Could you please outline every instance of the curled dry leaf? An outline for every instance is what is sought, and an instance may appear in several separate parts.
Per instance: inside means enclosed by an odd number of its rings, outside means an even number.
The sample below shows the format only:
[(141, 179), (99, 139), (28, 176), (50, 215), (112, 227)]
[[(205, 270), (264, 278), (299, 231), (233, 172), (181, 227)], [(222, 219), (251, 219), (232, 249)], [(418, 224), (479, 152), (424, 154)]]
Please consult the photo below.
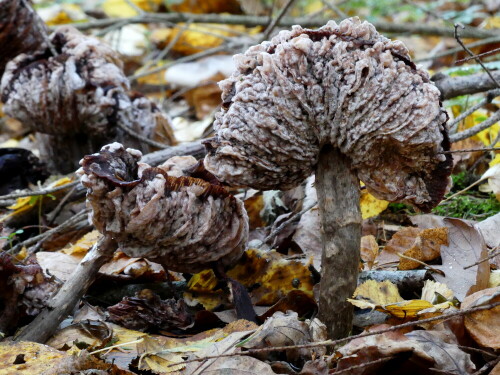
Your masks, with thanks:
[[(500, 306), (497, 306), (491, 309), (479, 311), (465, 315), (464, 319), (465, 327), (473, 339), (482, 346), (498, 349), (500, 348)], [(468, 296), (464, 300), (461, 306), (461, 309), (466, 309), (485, 304), (495, 303), (500, 301), (500, 286), (479, 291)]]
[(132, 257), (143, 257), (165, 265), (170, 270), (193, 273), (213, 266), (214, 262), (218, 262), (223, 266), (228, 266), (238, 261), (244, 249), (248, 234), (248, 219), (242, 202), (230, 194), (221, 186), (215, 185), (198, 178), (169, 176), (164, 170), (141, 163), (139, 168), (138, 162), (141, 156), (139, 151), (124, 148), (121, 144), (115, 143), (102, 148), (100, 153), (87, 156), (83, 159), (82, 184), (88, 188), (87, 200), (92, 209), (92, 221), (99, 231), (113, 236), (124, 253)]
[[(326, 339), (326, 326), (317, 319), (304, 321), (300, 321), (296, 312), (291, 312), (283, 313), (278, 311), (272, 316), (266, 320), (262, 326), (253, 334), (239, 346), (248, 349), (256, 349), (268, 347), (291, 346), (305, 344), (315, 341), (322, 341)], [(318, 356), (323, 355), (327, 352), (324, 347), (318, 347), (313, 349), (292, 349), (286, 350), (286, 356), (288, 361), (297, 363), (300, 360), (310, 359), (312, 355)], [(268, 359), (271, 353), (256, 354), (261, 359)]]
[(360, 250), (361, 258), (364, 264), (363, 266), (364, 270), (371, 270), (379, 253), (379, 247), (377, 241), (373, 235), (362, 236), (361, 241)]
[(22, 264), (17, 264), (12, 256), (5, 252), (0, 252), (0, 331), (4, 334), (9, 334), (17, 328), (17, 324), (19, 320), (27, 316), (32, 317), (38, 315), (47, 304), (51, 296), (59, 289), (59, 284), (52, 278), (45, 276), (42, 269), (34, 258), (29, 259)]
[[(468, 354), (459, 349), (455, 342), (451, 342), (448, 336), (444, 338), (439, 332), (425, 331), (414, 331), (405, 335), (396, 331), (381, 334), (353, 340), (341, 348), (338, 352), (341, 356), (337, 363), (336, 371), (348, 369), (354, 366), (366, 364), (365, 366), (349, 370), (349, 375), (368, 375), (378, 373), (386, 373), (397, 368), (398, 373), (434, 374), (428, 369), (433, 368), (457, 375), (471, 374), (475, 368)], [(388, 361), (369, 364), (367, 363), (386, 357)], [(383, 329), (388, 326), (378, 326)]]
[(153, 330), (161, 330), (186, 329), (192, 326), (194, 322), (194, 318), (188, 311), (187, 306), (183, 300), (167, 299), (169, 300), (161, 300), (159, 296), (150, 290), (144, 289), (133, 297), (125, 297), (122, 301), (115, 305), (107, 308), (110, 320), (127, 328), (140, 331)]
[(46, 344), (60, 350), (67, 350), (73, 346), (75, 346), (80, 349), (86, 348), (89, 351), (99, 349), (110, 343), (112, 336), (112, 330), (107, 324), (101, 321), (95, 321), (87, 320), (81, 322), (75, 323), (68, 326), (57, 332)]
[(133, 375), (133, 373), (126, 370), (119, 369), (114, 365), (100, 360), (83, 351), (78, 355), (72, 355), (62, 351), (57, 350), (49, 346), (32, 342), (20, 341), (22, 342), (0, 343), (0, 356), (2, 359), (2, 363), (0, 367), (0, 375), (7, 375), (13, 374), (20, 375), (29, 375), (38, 374), (49, 375), (72, 374), (82, 373), (97, 374), (105, 373), (111, 375)]
[(487, 250), (481, 233), (471, 224), (459, 219), (451, 218), (446, 218), (444, 221), (448, 228), (448, 237), (449, 245), (441, 247), (441, 252), (442, 266), (433, 266), (443, 271), (446, 275), (434, 274), (435, 280), (445, 284), (453, 291), (458, 300), (462, 301), (466, 296), (478, 291), (486, 288), (488, 284), (490, 271), (488, 262), (483, 262), (468, 268), (464, 268), (477, 262), (487, 257)]
[(440, 249), (442, 245), (448, 245), (447, 228), (437, 228), (423, 229), (410, 227), (406, 227), (394, 234), (390, 241), (386, 245), (379, 258), (379, 264), (387, 263), (399, 260), (399, 264), (398, 268), (401, 270), (411, 270), (422, 265), (418, 262), (408, 259), (399, 257), (398, 253), (402, 254), (406, 256), (423, 262), (427, 262), (435, 259), (440, 256)]

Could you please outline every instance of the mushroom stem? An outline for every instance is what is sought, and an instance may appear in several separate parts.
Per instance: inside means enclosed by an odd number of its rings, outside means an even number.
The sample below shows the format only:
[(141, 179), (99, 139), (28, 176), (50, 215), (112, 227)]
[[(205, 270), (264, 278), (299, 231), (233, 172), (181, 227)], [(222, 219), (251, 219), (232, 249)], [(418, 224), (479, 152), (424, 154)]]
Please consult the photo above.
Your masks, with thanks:
[(115, 241), (109, 237), (104, 236), (97, 242), (82, 260), (68, 280), (52, 298), (49, 302), (47, 308), (41, 313), (28, 325), (27, 325), (15, 339), (17, 341), (30, 341), (42, 343), (46, 342), (54, 333), (63, 319), (71, 312), (77, 303), (82, 297), (95, 279), (100, 268), (105, 263), (112, 257), (116, 247)]
[(357, 280), (360, 257), (361, 223), (359, 179), (351, 169), (349, 159), (337, 149), (327, 144), (321, 150), (316, 170), (316, 185), (322, 233), (323, 250), (322, 255), (319, 306), (319, 319), (327, 325), (329, 338), (335, 339), (345, 337), (350, 333), (352, 327), (353, 307), (346, 299), (351, 297), (357, 285)]

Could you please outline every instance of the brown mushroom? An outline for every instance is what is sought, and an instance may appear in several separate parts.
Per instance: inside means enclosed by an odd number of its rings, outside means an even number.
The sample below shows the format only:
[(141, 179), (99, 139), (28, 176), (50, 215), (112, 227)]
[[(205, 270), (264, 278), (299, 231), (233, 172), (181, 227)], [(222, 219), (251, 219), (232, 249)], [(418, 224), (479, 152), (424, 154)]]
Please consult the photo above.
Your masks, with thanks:
[[(68, 173), (74, 170), (83, 155), (94, 152), (107, 143), (117, 140), (144, 151), (149, 151), (149, 146), (130, 136), (123, 128), (129, 129), (151, 139), (157, 128), (169, 128), (169, 118), (148, 99), (138, 94), (128, 94), (129, 82), (122, 69), (122, 63), (117, 53), (104, 43), (95, 38), (86, 36), (69, 26), (59, 27), (49, 38), (58, 55), (54, 56), (49, 48), (44, 48), (30, 54), (21, 54), (8, 63), (1, 84), (1, 97), (5, 113), (42, 134), (38, 136), (42, 158), (48, 161), (50, 169), (63, 173)], [(172, 132), (168, 132), (166, 142), (175, 143)]]
[(411, 63), (407, 48), (400, 41), (392, 41), (380, 35), (370, 23), (352, 17), (337, 24), (332, 21), (315, 31), (294, 26), (291, 31), (283, 31), (271, 40), (250, 48), (243, 54), (235, 56), (236, 70), (231, 77), (221, 82), (223, 106), (214, 123), (216, 137), (206, 143), (208, 154), (205, 160), (205, 168), (225, 183), (263, 189), (286, 189), (294, 187), (315, 171), (322, 228), (323, 250), (319, 317), (326, 323), (331, 337), (343, 337), (351, 330), (352, 308), (346, 301), (356, 288), (360, 240), (359, 180), (363, 181), (372, 194), (382, 199), (407, 202), (426, 213), (441, 200), (447, 187), (452, 164), (451, 156), (443, 154), (449, 147), (446, 124), (447, 116), (439, 100), (440, 93), (424, 72)]
[(27, 0), (0, 0), (0, 44), (3, 48), (0, 48), (0, 77), (1, 77), (8, 62), (19, 54), (36, 50), (42, 46), (44, 42), (42, 32), (46, 31), (44, 23), (38, 20), (36, 14), (30, 7), (31, 1)]
[[(104, 236), (83, 259), (72, 276), (55, 297), (51, 305), (54, 309), (40, 314), (30, 325), (34, 329), (25, 329), (17, 339), (35, 341), (43, 341), (51, 335), (57, 326), (82, 296), (95, 277), (102, 264), (109, 260), (118, 247), (126, 254), (132, 257), (142, 257), (164, 264), (167, 269), (188, 273), (193, 273), (211, 267), (227, 281), (232, 292), (235, 306), (240, 317), (255, 319), (255, 315), (247, 292), (241, 285), (225, 277), (222, 269), (235, 263), (241, 256), (245, 248), (248, 235), (248, 218), (242, 202), (230, 194), (224, 187), (207, 182), (201, 179), (187, 176), (172, 177), (164, 170), (172, 170), (176, 175), (180, 171), (168, 162), (157, 168), (139, 162), (141, 155), (139, 151), (125, 148), (117, 142), (103, 147), (99, 153), (84, 157), (80, 171), (82, 184), (87, 188), (87, 201), (92, 210), (91, 221)], [(184, 165), (195, 167), (197, 162), (193, 159)]]

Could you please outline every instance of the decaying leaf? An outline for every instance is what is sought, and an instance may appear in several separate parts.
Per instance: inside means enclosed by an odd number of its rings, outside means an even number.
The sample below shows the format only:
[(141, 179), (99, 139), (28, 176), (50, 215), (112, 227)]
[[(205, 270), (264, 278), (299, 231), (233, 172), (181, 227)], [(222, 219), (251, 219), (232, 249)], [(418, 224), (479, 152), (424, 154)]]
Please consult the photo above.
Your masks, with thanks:
[(10, 334), (17, 328), (17, 324), (20, 319), (29, 316), (33, 317), (39, 314), (46, 305), (51, 296), (58, 290), (60, 284), (53, 279), (45, 276), (42, 269), (34, 258), (29, 258), (22, 263), (17, 263), (13, 257), (5, 252), (0, 252), (0, 331), (4, 334)]
[(101, 321), (95, 321), (87, 320), (85, 321), (72, 324), (57, 332), (46, 344), (60, 350), (66, 350), (74, 345), (80, 349), (86, 348), (89, 351), (102, 348), (112, 340), (112, 331), (108, 325)]
[(433, 304), (444, 302), (442, 299), (449, 301), (451, 301), (454, 297), (453, 291), (446, 285), (442, 283), (436, 282), (432, 280), (426, 280), (422, 292), (421, 299), (429, 302)]
[[(465, 327), (473, 339), (482, 346), (498, 349), (500, 348), (500, 305), (488, 310), (482, 310), (465, 315), (464, 319)], [(464, 299), (460, 309), (465, 309), (470, 308), (484, 304), (491, 304), (500, 301), (500, 286), (479, 291), (468, 296)]]
[[(394, 234), (391, 240), (389, 241), (378, 259), (380, 264), (392, 262), (399, 258), (398, 254), (402, 254), (408, 257), (416, 259), (425, 262), (433, 260), (440, 256), (440, 249), (442, 245), (448, 245), (447, 232), (447, 228), (440, 228), (422, 229), (410, 227), (406, 227)], [(398, 268), (402, 270), (407, 270), (419, 267), (421, 263), (405, 258), (400, 258)]]
[(187, 307), (184, 301), (172, 299), (164, 300), (150, 290), (144, 289), (133, 297), (126, 297), (119, 303), (113, 306), (108, 307), (108, 311), (110, 320), (127, 328), (141, 331), (152, 330), (158, 330), (185, 329), (191, 327), (194, 321), (193, 316), (188, 312)]
[[(425, 331), (414, 331), (405, 335), (397, 331), (376, 335), (352, 340), (338, 351), (341, 357), (337, 363), (336, 371), (350, 369), (349, 375), (369, 375), (378, 373), (383, 369), (394, 369), (397, 365), (398, 373), (434, 374), (428, 370), (432, 368), (445, 371), (450, 374), (464, 375), (472, 373), (475, 367), (471, 360), (470, 355), (459, 349), (455, 342), (452, 342), (450, 337), (444, 337), (439, 332)], [(368, 363), (381, 358), (388, 358), (383, 362)], [(380, 326), (376, 328), (385, 328), (388, 326)], [(364, 364), (365, 366), (350, 368)]]
[(364, 264), (364, 270), (369, 270), (372, 268), (379, 253), (379, 247), (377, 241), (373, 235), (362, 236), (361, 241), (360, 252), (361, 258)]
[(442, 266), (433, 266), (441, 270), (445, 273), (445, 277), (435, 273), (434, 278), (438, 281), (444, 283), (453, 291), (458, 300), (462, 301), (466, 296), (483, 289), (487, 288), (489, 277), (489, 266), (488, 262), (484, 262), (472, 267), (464, 268), (477, 262), (478, 261), (487, 257), (487, 249), (481, 234), (474, 226), (462, 220), (453, 218), (446, 218), (444, 221), (448, 228), (448, 235), (449, 245), (441, 247)]
[(0, 356), (2, 360), (0, 364), (0, 375), (31, 375), (35, 374), (54, 375), (84, 373), (90, 373), (101, 374), (100, 370), (111, 375), (132, 375), (134, 374), (126, 370), (118, 369), (115, 365), (104, 362), (83, 352), (78, 355), (72, 355), (55, 349), (46, 345), (30, 342), (21, 341), (23, 342), (0, 343)]

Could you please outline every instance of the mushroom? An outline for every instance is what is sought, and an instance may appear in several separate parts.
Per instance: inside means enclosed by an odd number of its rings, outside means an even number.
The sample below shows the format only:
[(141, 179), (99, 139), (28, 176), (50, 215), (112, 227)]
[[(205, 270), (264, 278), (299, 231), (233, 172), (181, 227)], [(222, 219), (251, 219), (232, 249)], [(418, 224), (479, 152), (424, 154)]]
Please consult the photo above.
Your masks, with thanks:
[(27, 0), (0, 0), (0, 44), (2, 47), (0, 50), (0, 79), (4, 71), (6, 64), (13, 58), (22, 53), (33, 51), (39, 48), (44, 42), (42, 32), (46, 31), (45, 25), (39, 21), (36, 14), (30, 7), (31, 1)]
[[(239, 317), (255, 320), (255, 315), (247, 292), (239, 283), (226, 277), (223, 269), (237, 262), (245, 249), (248, 235), (248, 219), (243, 202), (233, 196), (222, 186), (189, 176), (171, 176), (164, 170), (172, 170), (174, 174), (179, 174), (179, 168), (174, 167), (170, 161), (157, 168), (139, 162), (142, 155), (139, 151), (125, 148), (117, 142), (103, 147), (99, 153), (85, 156), (81, 162), (81, 182), (87, 189), (87, 203), (92, 209), (91, 220), (103, 236), (81, 262), (69, 280), (51, 302), (53, 310), (42, 313), (30, 325), (34, 329), (25, 329), (17, 339), (33, 341), (45, 341), (83, 295), (102, 265), (111, 258), (117, 247), (130, 257), (143, 257), (162, 264), (168, 269), (180, 272), (194, 273), (204, 269), (211, 268), (228, 282)], [(191, 160), (180, 160), (181, 164), (199, 173), (196, 158)]]
[[(26, 54), (21, 54), (9, 62), (2, 78), (0, 90), (5, 113), (42, 134), (38, 135), (42, 157), (50, 163), (48, 168), (61, 173), (69, 173), (77, 167), (78, 161), (83, 155), (94, 152), (107, 143), (116, 140), (148, 152), (150, 148), (130, 135), (127, 129), (151, 138), (157, 129), (170, 129), (169, 119), (157, 106), (148, 99), (139, 94), (129, 92), (129, 82), (122, 69), (122, 63), (118, 55), (112, 48), (95, 38), (86, 36), (70, 26), (59, 27), (49, 38), (58, 55), (54, 56), (48, 47)], [(171, 131), (167, 131), (166, 143), (174, 144), (175, 140)]]
[(323, 240), (322, 269), (319, 303), (319, 317), (327, 325), (331, 338), (347, 336), (352, 326), (352, 306), (345, 300), (352, 295), (357, 283), (361, 226), (359, 199), (359, 180), (363, 181), (369, 192), (381, 199), (406, 202), (427, 213), (442, 199), (447, 187), (452, 165), (451, 155), (442, 153), (450, 148), (446, 125), (447, 115), (439, 100), (440, 94), (425, 72), (419, 69), (411, 62), (407, 48), (400, 41), (392, 41), (380, 35), (370, 23), (352, 17), (338, 24), (332, 21), (315, 31), (294, 26), (291, 31), (282, 31), (271, 40), (249, 48), (246, 52), (235, 56), (236, 70), (231, 77), (221, 82), (223, 105), (214, 122), (215, 137), (205, 142), (208, 154), (205, 160), (205, 168), (226, 184), (247, 186), (257, 189), (288, 189), (294, 187), (315, 171)]

